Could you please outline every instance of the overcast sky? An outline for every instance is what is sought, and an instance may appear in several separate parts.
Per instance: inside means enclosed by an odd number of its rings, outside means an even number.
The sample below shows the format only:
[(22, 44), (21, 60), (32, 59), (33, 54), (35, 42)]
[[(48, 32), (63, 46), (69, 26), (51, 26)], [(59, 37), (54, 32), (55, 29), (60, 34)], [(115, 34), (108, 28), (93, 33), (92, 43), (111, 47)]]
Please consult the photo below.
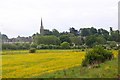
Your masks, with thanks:
[(43, 22), (43, 24), (45, 29), (49, 29), (51, 30), (55, 28), (61, 32), (64, 31), (68, 31), (70, 27), (75, 27), (73, 28), (79, 29), (85, 27), (92, 27), (92, 26), (98, 29), (98, 28), (102, 28), (101, 27), (107, 30), (109, 30), (109, 27), (113, 27), (113, 29), (118, 29), (118, 1), (120, 1), (120, 0), (0, 0), (0, 32), (1, 32), (8, 35), (9, 38), (13, 37), (17, 37), (18, 35), (23, 36), (30, 36), (35, 33), (38, 32), (39, 32), (40, 26), (40, 21), (42, 16)]

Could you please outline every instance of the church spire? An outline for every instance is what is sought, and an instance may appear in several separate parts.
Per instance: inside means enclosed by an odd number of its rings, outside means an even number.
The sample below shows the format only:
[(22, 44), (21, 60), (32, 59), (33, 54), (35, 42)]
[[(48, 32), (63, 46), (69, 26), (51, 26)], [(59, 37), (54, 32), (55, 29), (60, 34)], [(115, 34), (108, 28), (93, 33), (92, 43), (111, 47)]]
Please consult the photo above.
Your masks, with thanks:
[(41, 35), (44, 35), (44, 29), (42, 19), (41, 17), (41, 21), (40, 32)]
[(43, 27), (42, 18), (41, 19), (41, 27)]

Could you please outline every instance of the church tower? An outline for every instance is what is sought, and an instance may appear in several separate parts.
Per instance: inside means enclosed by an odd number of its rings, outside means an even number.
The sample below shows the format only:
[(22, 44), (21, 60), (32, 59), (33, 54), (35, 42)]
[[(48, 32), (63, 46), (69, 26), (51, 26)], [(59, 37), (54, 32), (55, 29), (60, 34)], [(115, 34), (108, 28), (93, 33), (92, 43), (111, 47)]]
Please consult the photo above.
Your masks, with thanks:
[(41, 35), (44, 35), (44, 29), (42, 21), (42, 17), (41, 20), (40, 32)]

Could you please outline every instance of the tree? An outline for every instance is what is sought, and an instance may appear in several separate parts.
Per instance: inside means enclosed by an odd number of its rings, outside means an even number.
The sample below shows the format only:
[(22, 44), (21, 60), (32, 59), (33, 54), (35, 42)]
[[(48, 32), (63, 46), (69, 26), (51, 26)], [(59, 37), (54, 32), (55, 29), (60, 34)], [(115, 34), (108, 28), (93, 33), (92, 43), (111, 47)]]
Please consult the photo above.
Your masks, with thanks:
[(76, 36), (72, 33), (71, 33), (66, 34), (70, 37), (74, 37)]
[(73, 27), (69, 29), (70, 31), (70, 33), (74, 34), (76, 37), (78, 35), (78, 31), (76, 29), (75, 31), (75, 27), (74, 29)]
[(81, 28), (80, 30), (81, 36), (87, 36), (97, 34), (97, 29), (93, 27), (89, 28)]
[(52, 35), (52, 32), (50, 30), (46, 29), (44, 29), (44, 35)]
[(105, 44), (106, 43), (106, 39), (102, 36), (100, 34), (97, 38), (96, 36), (96, 42), (99, 44)]
[(37, 44), (33, 43), (31, 43), (30, 46), (30, 48), (37, 48)]
[(61, 35), (60, 38), (61, 43), (66, 42), (71, 43), (70, 39), (68, 35)]
[(61, 42), (61, 47), (64, 49), (69, 49), (70, 48), (70, 44), (67, 42), (63, 42), (62, 44)]
[(109, 36), (109, 32), (107, 30), (103, 29), (101, 29), (102, 34), (107, 41), (109, 37), (107, 36)]
[(117, 46), (117, 43), (114, 41), (110, 41), (110, 43), (109, 44), (111, 48), (113, 48)]
[(80, 31), (81, 36), (89, 36), (90, 34), (89, 28), (81, 28)]
[[(5, 50), (16, 50), (20, 48), (17, 47), (20, 47), (15, 44), (9, 44), (5, 43), (7, 44), (2, 44), (2, 49)], [(21, 48), (19, 49), (24, 49), (22, 48), (24, 47)]]
[(66, 30), (66, 32), (64, 31), (59, 34), (61, 35), (68, 35), (69, 34)]
[(111, 35), (109, 36), (109, 40), (112, 41), (120, 42), (120, 35), (119, 30), (115, 30), (117, 31), (112, 31)]
[(35, 40), (35, 43), (39, 45), (40, 44), (44, 44), (48, 45), (52, 44), (55, 45), (59, 45), (60, 43), (60, 41), (58, 37), (52, 35), (50, 36), (36, 36), (34, 42)]
[(103, 35), (106, 40), (108, 40), (109, 32), (107, 30), (100, 28), (102, 29), (98, 29), (98, 33), (99, 35)]
[(98, 29), (98, 34), (101, 35), (102, 34), (102, 30), (100, 29)]
[(93, 35), (97, 33), (97, 29), (93, 27), (91, 27), (90, 30), (90, 34)]
[(82, 37), (78, 36), (73, 36), (75, 37), (70, 37), (71, 43), (75, 44), (76, 45), (82, 45), (83, 44)]
[(59, 36), (60, 36), (59, 32), (57, 31), (59, 30), (53, 29), (52, 32), (52, 34), (58, 37)]
[(92, 35), (90, 37), (89, 35), (86, 39), (86, 45), (90, 47), (93, 47), (95, 45), (96, 41), (96, 36)]
[(5, 42), (8, 40), (8, 36), (4, 34), (2, 34), (2, 41)]

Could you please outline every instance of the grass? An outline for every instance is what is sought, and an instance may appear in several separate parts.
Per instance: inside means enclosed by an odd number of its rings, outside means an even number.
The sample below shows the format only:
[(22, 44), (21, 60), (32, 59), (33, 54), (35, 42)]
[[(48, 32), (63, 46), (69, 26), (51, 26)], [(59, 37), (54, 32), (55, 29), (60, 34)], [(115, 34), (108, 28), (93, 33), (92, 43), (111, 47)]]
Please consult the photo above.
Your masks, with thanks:
[(75, 78), (81, 78), (86, 77), (84, 78), (97, 77), (116, 77), (118, 68), (117, 57), (117, 51), (113, 51), (115, 58), (114, 60), (103, 63), (100, 68), (95, 68), (87, 69), (89, 68), (84, 68), (80, 66), (83, 58), (84, 58), (85, 52), (77, 50), (37, 50), (37, 52), (35, 53), (27, 53), (30, 51), (24, 50), (14, 50), (12, 51), (3, 51), (2, 60), (2, 77), (5, 78), (29, 78), (34, 77), (34, 78), (38, 77), (53, 78), (62, 78), (66, 77)]
[(109, 61), (108, 61), (99, 65), (101, 66), (98, 68), (89, 68), (78, 66), (67, 69), (62, 70), (51, 73), (45, 74), (38, 76), (34, 77), (37, 78), (118, 78), (118, 63), (117, 65), (118, 60), (117, 57), (116, 59)]
[[(83, 52), (80, 50), (76, 50), (78, 49), (73, 50), (67, 49), (69, 50), (64, 50), (58, 49), (54, 50), (44, 49), (42, 50), (37, 50), (36, 53), (63, 53), (76, 52), (81, 52), (79, 51)], [(3, 50), (1, 54), (0, 52), (0, 54), (5, 55), (10, 55), (23, 54), (28, 54), (29, 52), (29, 50)]]

